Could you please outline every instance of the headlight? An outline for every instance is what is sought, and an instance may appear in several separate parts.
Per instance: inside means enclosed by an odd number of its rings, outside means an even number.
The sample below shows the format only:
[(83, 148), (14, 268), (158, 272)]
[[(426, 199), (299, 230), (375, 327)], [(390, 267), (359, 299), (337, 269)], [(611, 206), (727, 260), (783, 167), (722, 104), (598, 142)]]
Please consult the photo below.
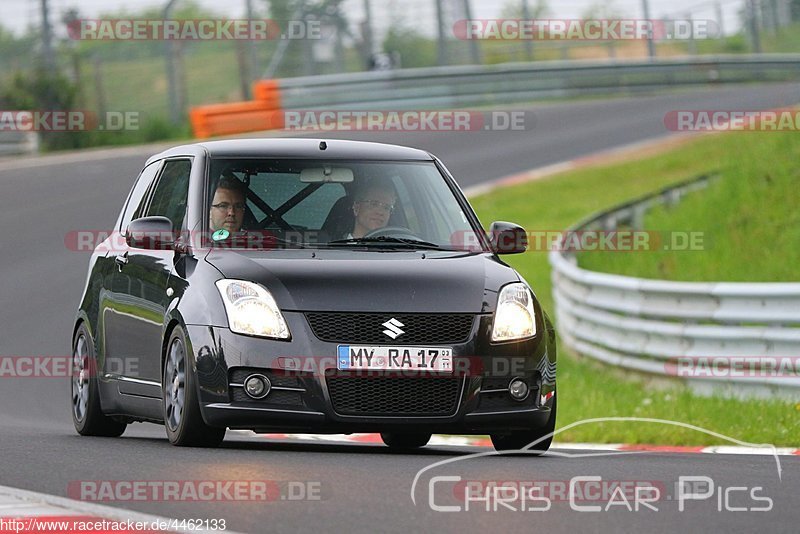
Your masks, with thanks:
[(503, 287), (500, 293), (491, 337), (491, 341), (509, 341), (529, 338), (536, 335), (536, 321), (532, 295), (524, 283), (513, 283)]
[(279, 339), (289, 339), (290, 335), (288, 327), (274, 299), (268, 290), (258, 284), (245, 281), (224, 279), (215, 282), (224, 302), (230, 330), (242, 334)]

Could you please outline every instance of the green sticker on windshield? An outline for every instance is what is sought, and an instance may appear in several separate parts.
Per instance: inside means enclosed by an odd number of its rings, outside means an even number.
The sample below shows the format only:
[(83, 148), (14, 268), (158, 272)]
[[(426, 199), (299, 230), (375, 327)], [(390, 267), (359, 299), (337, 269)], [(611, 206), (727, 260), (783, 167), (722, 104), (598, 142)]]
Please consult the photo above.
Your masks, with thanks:
[(225, 229), (221, 229), (216, 231), (212, 234), (212, 240), (217, 241), (225, 240), (226, 239), (230, 236), (230, 232)]

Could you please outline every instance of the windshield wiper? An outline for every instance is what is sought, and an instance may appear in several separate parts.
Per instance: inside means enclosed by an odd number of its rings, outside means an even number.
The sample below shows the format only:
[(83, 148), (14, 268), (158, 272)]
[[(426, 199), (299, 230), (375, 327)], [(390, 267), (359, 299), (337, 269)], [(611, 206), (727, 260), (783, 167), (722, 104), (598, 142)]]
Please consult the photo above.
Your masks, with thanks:
[(419, 249), (442, 250), (451, 250), (431, 242), (410, 238), (405, 238), (386, 236), (369, 237), (341, 239), (328, 242), (327, 245), (335, 245), (333, 246), (343, 245), (379, 244), (380, 245), (399, 246)]

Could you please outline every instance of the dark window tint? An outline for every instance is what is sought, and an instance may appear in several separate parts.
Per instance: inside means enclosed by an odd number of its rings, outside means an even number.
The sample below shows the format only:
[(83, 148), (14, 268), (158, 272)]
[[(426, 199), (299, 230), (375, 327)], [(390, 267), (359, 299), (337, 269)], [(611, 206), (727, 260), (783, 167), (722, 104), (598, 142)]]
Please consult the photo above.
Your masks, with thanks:
[[(297, 242), (294, 231), (300, 231), (302, 242), (312, 244), (325, 244), (329, 241), (342, 239), (354, 230), (356, 219), (353, 203), (377, 199), (361, 198), (368, 192), (390, 193), (394, 200), (393, 209), (372, 210), (382, 216), (380, 221), (374, 214), (369, 224), (383, 223), (376, 229), (387, 228), (388, 237), (409, 238), (430, 242), (444, 249), (460, 249), (459, 243), (476, 235), (458, 200), (434, 162), (355, 161), (310, 159), (306, 160), (266, 159), (224, 159), (212, 161), (210, 172), (211, 177), (230, 176), (249, 185), (247, 208), (244, 215), (245, 227), (250, 231), (264, 230), (284, 241)], [(212, 199), (216, 181), (211, 180), (209, 194)], [(373, 245), (385, 247), (385, 243), (377, 242)], [(363, 249), (364, 244), (357, 244), (358, 250)]]
[(153, 195), (147, 214), (149, 216), (163, 216), (169, 218), (175, 230), (181, 229), (186, 210), (191, 164), (190, 160), (174, 160), (165, 162), (164, 168)]
[(136, 182), (129, 197), (121, 222), (120, 230), (125, 230), (131, 221), (142, 216), (145, 205), (146, 198), (146, 194), (155, 177), (160, 166), (159, 161), (146, 167), (142, 172)]
[[(283, 217), (286, 222), (295, 227), (319, 229), (322, 225), (335, 202), (346, 194), (342, 184), (334, 183), (327, 183), (320, 186), (313, 186), (313, 190), (297, 204), (286, 212)], [(309, 184), (300, 182), (298, 174), (260, 173), (251, 178), (250, 187), (265, 203), (273, 209), (278, 209), (309, 186)], [(256, 218), (261, 221), (266, 215), (251, 199), (249, 206)]]

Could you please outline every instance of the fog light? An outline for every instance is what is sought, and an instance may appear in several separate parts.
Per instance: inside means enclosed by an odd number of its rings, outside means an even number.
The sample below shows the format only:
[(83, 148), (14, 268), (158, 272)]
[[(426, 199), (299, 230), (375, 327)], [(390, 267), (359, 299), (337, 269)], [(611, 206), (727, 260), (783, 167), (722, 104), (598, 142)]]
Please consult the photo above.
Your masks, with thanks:
[(527, 396), (529, 391), (528, 385), (520, 378), (513, 378), (509, 384), (509, 393), (515, 400), (520, 401), (524, 400)]
[(250, 397), (254, 399), (262, 399), (268, 395), (271, 388), (271, 384), (269, 380), (265, 375), (255, 374), (247, 377), (244, 383), (244, 392)]

